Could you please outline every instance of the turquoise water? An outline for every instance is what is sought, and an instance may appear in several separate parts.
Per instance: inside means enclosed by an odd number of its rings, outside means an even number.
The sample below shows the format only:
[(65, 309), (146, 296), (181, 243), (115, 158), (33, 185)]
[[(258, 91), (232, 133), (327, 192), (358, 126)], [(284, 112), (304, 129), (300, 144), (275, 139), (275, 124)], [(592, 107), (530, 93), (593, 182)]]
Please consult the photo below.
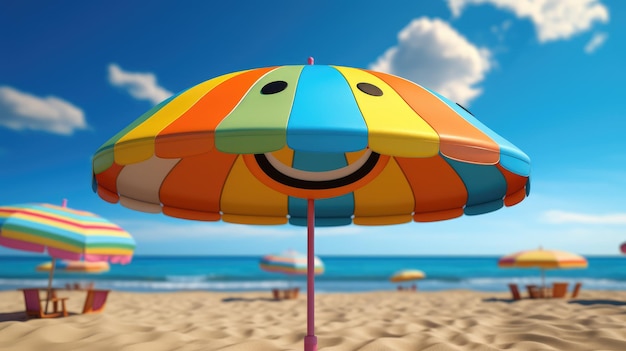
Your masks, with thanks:
[[(306, 287), (305, 276), (292, 277), (262, 271), (259, 267), (260, 256), (194, 257), (172, 257), (136, 256), (130, 265), (112, 265), (110, 272), (99, 274), (85, 274), (55, 273), (54, 286), (61, 286), (69, 282), (86, 282), (93, 281), (98, 288), (142, 292), (180, 291), (186, 290), (229, 291), (259, 291), (279, 287), (295, 286)], [(497, 267), (498, 257), (460, 257), (456, 256), (412, 257), (350, 257), (320, 256), (325, 266), (325, 273), (316, 277), (316, 292), (352, 292), (396, 289), (388, 279), (393, 273), (402, 269), (418, 269), (426, 272), (427, 278), (417, 282), (418, 290), (431, 291), (450, 289), (468, 289), (482, 291), (507, 291), (507, 283), (527, 284), (540, 283), (540, 271), (536, 269), (506, 269)], [(604, 290), (626, 290), (626, 257), (588, 257), (589, 265), (588, 269), (552, 270), (546, 271), (546, 282), (559, 281), (575, 282), (581, 281), (585, 289)], [(0, 256), (0, 290), (9, 290), (26, 287), (46, 286), (48, 273), (35, 272), (35, 267), (39, 264), (50, 260), (46, 257), (20, 256), (14, 257)]]

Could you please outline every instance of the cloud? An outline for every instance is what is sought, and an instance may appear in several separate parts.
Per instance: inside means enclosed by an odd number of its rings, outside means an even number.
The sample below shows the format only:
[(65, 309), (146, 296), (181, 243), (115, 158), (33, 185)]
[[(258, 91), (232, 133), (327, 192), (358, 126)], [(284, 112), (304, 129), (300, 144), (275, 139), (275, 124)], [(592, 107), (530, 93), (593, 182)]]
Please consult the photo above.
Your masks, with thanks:
[(156, 105), (174, 94), (158, 85), (155, 75), (151, 73), (142, 73), (123, 71), (118, 65), (111, 63), (108, 68), (109, 74), (109, 82), (114, 86), (125, 89), (130, 95), (139, 100), (147, 100)]
[(19, 91), (13, 88), (6, 86), (0, 86), (0, 125), (13, 130), (22, 130), (29, 129), (64, 135), (71, 135), (75, 130), (88, 128), (87, 127), (83, 111), (70, 103), (56, 97), (50, 96), (43, 98)]
[(586, 53), (590, 54), (594, 52), (601, 46), (604, 44), (608, 37), (609, 36), (605, 33), (595, 33), (591, 40), (588, 42), (584, 49)]
[(601, 215), (594, 215), (561, 211), (557, 210), (552, 210), (544, 213), (544, 220), (550, 223), (561, 224), (583, 224), (606, 225), (608, 224), (613, 225), (619, 225), (626, 224), (626, 213), (621, 213)]
[(455, 18), (460, 16), (464, 8), (469, 5), (491, 4), (499, 8), (511, 11), (519, 18), (527, 18), (532, 21), (536, 29), (539, 41), (543, 43), (557, 40), (568, 39), (574, 35), (588, 31), (595, 22), (609, 22), (609, 10), (598, 0), (475, 0), (448, 0), (448, 4)]
[(466, 104), (471, 100), (478, 96), (482, 91), (474, 86), (484, 80), (484, 76), (491, 68), (491, 53), (488, 49), (476, 47), (454, 29), (447, 22), (437, 19), (423, 18), (414, 20), (398, 34), (398, 45), (388, 49), (370, 68), (376, 70), (400, 76), (420, 84), (441, 94), (452, 100), (461, 104)]

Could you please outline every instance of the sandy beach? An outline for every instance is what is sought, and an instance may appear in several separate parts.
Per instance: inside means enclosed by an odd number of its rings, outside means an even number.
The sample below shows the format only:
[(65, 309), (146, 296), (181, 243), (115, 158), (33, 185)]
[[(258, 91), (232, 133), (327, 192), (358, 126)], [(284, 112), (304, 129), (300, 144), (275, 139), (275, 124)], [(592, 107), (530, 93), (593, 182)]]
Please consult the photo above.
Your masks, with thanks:
[[(316, 296), (316, 330), (320, 351), (380, 351), (539, 350), (626, 350), (626, 291), (584, 291), (575, 299), (548, 299), (511, 301), (509, 293), (487, 293), (461, 290), (437, 292), (403, 292), (389, 291), (342, 294), (323, 293)], [(80, 315), (85, 292), (65, 291), (58, 294), (68, 298), (69, 317), (52, 319), (25, 319), (23, 297), (19, 291), (0, 291), (0, 350), (60, 350), (148, 350), (152, 351), (167, 350), (277, 351), (302, 350), (306, 326), (306, 297), (301, 295), (297, 300), (273, 301), (269, 292), (237, 293), (191, 292), (165, 293), (147, 293), (111, 292), (104, 312), (100, 314)]]

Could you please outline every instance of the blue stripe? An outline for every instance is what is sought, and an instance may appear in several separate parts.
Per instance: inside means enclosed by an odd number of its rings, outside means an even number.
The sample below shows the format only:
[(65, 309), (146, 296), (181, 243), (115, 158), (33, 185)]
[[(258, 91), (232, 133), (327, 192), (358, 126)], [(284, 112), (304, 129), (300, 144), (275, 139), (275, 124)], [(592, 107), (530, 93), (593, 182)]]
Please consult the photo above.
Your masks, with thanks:
[(368, 144), (368, 131), (351, 89), (341, 73), (332, 67), (310, 65), (304, 67), (299, 80), (291, 113), (287, 128), (287, 143), (290, 148), (298, 151), (341, 152), (359, 151), (365, 149)]
[(466, 204), (466, 213), (471, 214), (486, 213), (481, 211), (490, 212), (503, 206), (503, 199), (506, 193), (507, 185), (505, 178), (496, 166), (488, 165), (480, 165), (456, 161), (442, 156), (446, 160), (459, 176), (463, 182), (468, 193), (468, 198)]

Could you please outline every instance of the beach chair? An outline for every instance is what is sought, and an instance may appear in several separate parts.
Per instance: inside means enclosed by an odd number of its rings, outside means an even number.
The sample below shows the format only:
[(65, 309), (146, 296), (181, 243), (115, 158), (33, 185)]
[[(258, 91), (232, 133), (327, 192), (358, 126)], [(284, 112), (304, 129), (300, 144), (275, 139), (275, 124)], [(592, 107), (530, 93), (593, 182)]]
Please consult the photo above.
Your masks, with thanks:
[[(65, 302), (68, 298), (61, 298), (51, 295), (49, 300), (53, 306), (53, 313), (46, 313), (45, 309), (45, 300), (40, 300), (39, 289), (34, 288), (32, 289), (20, 289), (23, 291), (25, 302), (25, 312), (27, 316), (32, 317), (45, 318), (64, 317), (68, 316)], [(58, 307), (60, 303), (61, 309), (60, 311)]]
[(554, 282), (552, 288), (552, 297), (555, 298), (563, 298), (567, 295), (568, 283), (564, 282)]
[(110, 290), (88, 290), (83, 309), (82, 313), (84, 314), (95, 313), (99, 313), (103, 311), (105, 307), (107, 298)]
[(281, 291), (278, 289), (272, 289), (273, 297), (276, 300), (280, 300), (281, 298)]
[(577, 282), (575, 285), (575, 286), (572, 293), (571, 298), (576, 298), (578, 295), (580, 291), (582, 284), (581, 282)]
[(527, 289), (529, 296), (529, 298), (534, 299), (543, 297), (543, 294), (539, 287), (535, 285), (527, 285)]
[(512, 284), (508, 284), (510, 290), (512, 295), (512, 299), (515, 300), (519, 300), (521, 299), (521, 295), (518, 288), (518, 285), (516, 284), (510, 283)]

